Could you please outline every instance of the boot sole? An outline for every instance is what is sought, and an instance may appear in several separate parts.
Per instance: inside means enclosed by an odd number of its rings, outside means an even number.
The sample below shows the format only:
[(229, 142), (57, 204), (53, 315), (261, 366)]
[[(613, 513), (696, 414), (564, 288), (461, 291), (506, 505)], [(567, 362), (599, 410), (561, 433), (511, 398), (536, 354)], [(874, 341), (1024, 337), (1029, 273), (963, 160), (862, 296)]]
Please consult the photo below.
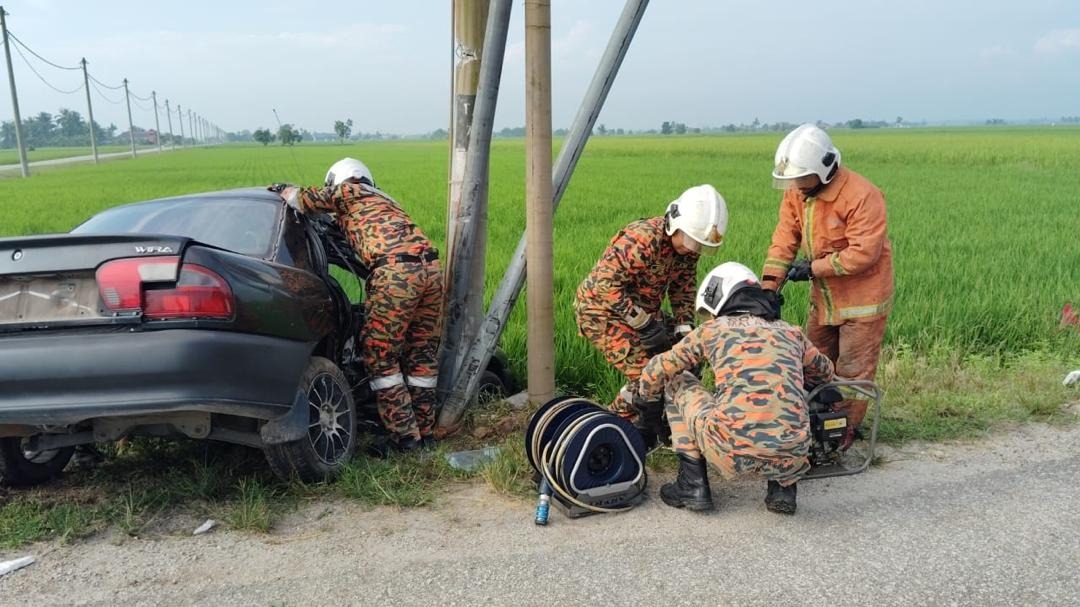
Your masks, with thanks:
[(661, 493), (661, 500), (667, 505), (676, 508), (682, 509), (684, 508), (691, 511), (702, 511), (714, 509), (714, 503), (711, 501), (697, 501), (669, 498)]
[(780, 514), (793, 515), (796, 513), (797, 505), (779, 504), (774, 504), (766, 503), (766, 507), (768, 511)]

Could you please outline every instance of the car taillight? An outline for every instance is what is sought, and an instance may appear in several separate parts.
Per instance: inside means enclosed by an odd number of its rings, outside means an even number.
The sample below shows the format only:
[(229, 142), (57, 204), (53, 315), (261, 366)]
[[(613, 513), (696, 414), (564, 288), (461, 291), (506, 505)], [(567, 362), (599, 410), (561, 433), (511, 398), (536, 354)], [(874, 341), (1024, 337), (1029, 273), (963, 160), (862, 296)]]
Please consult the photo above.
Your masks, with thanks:
[(225, 280), (217, 274), (207, 268), (193, 264), (184, 264), (181, 269), (179, 279), (173, 288), (153, 288), (145, 290), (143, 312), (146, 317), (155, 319), (172, 318), (230, 318), (233, 313), (233, 298), (231, 290)]
[(171, 283), (176, 281), (180, 261), (179, 257), (173, 256), (129, 258), (110, 261), (99, 267), (96, 273), (96, 280), (103, 303), (109, 311), (120, 312), (139, 311), (142, 307), (142, 291), (144, 283), (164, 282)]
[(115, 312), (141, 312), (146, 317), (152, 319), (185, 318), (230, 318), (233, 313), (233, 295), (227, 282), (213, 271), (195, 264), (180, 264), (179, 256), (116, 259), (103, 265), (97, 270), (96, 278), (103, 303), (107, 310)]

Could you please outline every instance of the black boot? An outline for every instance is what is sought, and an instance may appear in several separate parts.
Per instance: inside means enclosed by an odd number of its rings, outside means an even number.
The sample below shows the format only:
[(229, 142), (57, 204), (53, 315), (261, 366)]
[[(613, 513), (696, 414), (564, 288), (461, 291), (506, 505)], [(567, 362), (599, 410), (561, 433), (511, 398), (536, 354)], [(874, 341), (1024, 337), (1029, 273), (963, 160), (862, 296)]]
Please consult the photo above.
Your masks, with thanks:
[(796, 498), (797, 494), (797, 485), (793, 484), (787, 487), (782, 487), (778, 482), (769, 480), (767, 484), (767, 495), (765, 499), (765, 503), (768, 510), (772, 512), (791, 515), (795, 514), (797, 506)]
[(707, 466), (704, 458), (692, 458), (684, 454), (678, 454), (679, 462), (678, 474), (675, 482), (663, 485), (660, 490), (661, 499), (667, 505), (678, 508), (686, 508), (693, 511), (699, 511), (713, 509), (713, 503), (707, 475)]

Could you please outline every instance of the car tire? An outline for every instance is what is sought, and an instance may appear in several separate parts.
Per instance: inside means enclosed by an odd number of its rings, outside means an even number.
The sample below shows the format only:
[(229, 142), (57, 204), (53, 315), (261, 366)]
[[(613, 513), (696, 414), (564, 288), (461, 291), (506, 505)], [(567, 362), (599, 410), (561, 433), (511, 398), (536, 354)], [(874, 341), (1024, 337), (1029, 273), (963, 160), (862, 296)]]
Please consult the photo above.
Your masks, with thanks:
[(305, 482), (321, 482), (334, 477), (354, 455), (357, 443), (357, 409), (347, 381), (341, 370), (331, 360), (313, 356), (302, 376), (298, 389), (306, 396), (309, 410), (307, 435), (287, 443), (268, 445), (263, 450), (271, 467), (276, 474), (286, 480), (297, 478)]
[(485, 403), (504, 398), (509, 395), (507, 388), (501, 378), (497, 374), (487, 369), (482, 375), (477, 390), (476, 402)]
[(57, 477), (73, 456), (75, 447), (67, 447), (32, 453), (25, 450), (22, 437), (9, 437), (0, 439), (0, 485), (13, 486), (29, 486), (41, 484)]

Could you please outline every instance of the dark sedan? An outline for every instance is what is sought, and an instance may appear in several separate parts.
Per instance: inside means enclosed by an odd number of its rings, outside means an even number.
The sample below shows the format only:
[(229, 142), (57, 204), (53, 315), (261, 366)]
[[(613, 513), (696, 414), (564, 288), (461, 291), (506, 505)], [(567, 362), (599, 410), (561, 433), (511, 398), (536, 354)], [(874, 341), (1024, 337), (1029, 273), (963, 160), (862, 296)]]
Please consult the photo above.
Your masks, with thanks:
[[(339, 282), (361, 280), (366, 273), (345, 238), (327, 216), (301, 216), (287, 209), (276, 194), (260, 189), (245, 189), (156, 200), (116, 207), (98, 214), (68, 234), (0, 239), (0, 483), (35, 485), (61, 472), (78, 444), (110, 441), (134, 434), (219, 440), (263, 449), (273, 470), (283, 477), (321, 480), (335, 473), (356, 451), (358, 429), (373, 418), (370, 393), (356, 337), (363, 319), (358, 294), (351, 300)], [(495, 390), (509, 382), (504, 359), (495, 358), (485, 378)]]

